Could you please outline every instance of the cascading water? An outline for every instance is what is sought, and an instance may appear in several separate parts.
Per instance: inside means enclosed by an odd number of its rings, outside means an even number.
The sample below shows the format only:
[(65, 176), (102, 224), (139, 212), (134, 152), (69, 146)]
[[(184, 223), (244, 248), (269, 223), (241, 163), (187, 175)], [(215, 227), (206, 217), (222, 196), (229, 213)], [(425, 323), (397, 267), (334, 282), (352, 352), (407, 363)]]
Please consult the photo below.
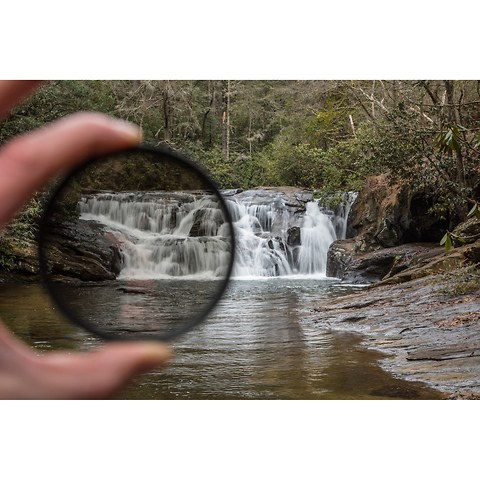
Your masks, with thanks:
[(148, 192), (144, 193), (97, 194), (84, 197), (80, 203), (81, 218), (85, 220), (93, 220), (104, 224), (118, 247), (122, 257), (122, 268), (119, 278), (145, 277), (158, 279), (174, 277), (193, 278), (213, 278), (225, 275), (228, 263), (228, 243), (223, 236), (222, 229), (228, 228), (214, 196), (179, 193)]
[(237, 193), (226, 192), (229, 207), (232, 213), (237, 236), (237, 247), (234, 277), (264, 277), (302, 275), (325, 275), (328, 248), (335, 239), (346, 237), (346, 220), (351, 202), (347, 200), (347, 207), (338, 207), (336, 214), (320, 206), (309, 193), (301, 192), (290, 193), (265, 190), (254, 190)]
[[(217, 204), (211, 196), (200, 196), (186, 192), (167, 193), (155, 192), (132, 192), (119, 194), (104, 193), (85, 197), (80, 204), (81, 219), (102, 222), (114, 236), (122, 257), (122, 268), (120, 278), (147, 275), (151, 278), (182, 277), (193, 278), (212, 278), (223, 274), (227, 264), (218, 253), (227, 248), (221, 237), (223, 228), (227, 228)], [(296, 275), (325, 275), (327, 254), (330, 244), (338, 238), (344, 238), (349, 207), (338, 208), (335, 213), (320, 206), (309, 193), (301, 192), (289, 193), (264, 190), (253, 190), (240, 192), (231, 190), (224, 193), (234, 224), (237, 241), (236, 261), (233, 276), (239, 278), (291, 276)]]

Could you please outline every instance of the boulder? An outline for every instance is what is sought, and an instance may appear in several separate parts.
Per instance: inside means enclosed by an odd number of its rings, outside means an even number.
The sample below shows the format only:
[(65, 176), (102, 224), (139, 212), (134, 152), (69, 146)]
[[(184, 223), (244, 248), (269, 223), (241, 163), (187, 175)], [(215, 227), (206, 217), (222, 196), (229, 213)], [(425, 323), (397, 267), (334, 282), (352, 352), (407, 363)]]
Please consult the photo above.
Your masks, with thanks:
[(84, 281), (97, 281), (114, 279), (121, 269), (121, 258), (118, 246), (106, 237), (104, 227), (96, 222), (81, 220), (74, 222), (69, 222), (52, 226), (52, 233), (49, 240), (49, 252), (48, 257), (51, 263), (51, 273), (53, 277), (59, 280), (78, 279)]
[[(55, 223), (52, 227), (52, 233), (48, 250), (48, 255), (51, 261), (51, 268), (50, 272), (55, 280), (70, 281), (74, 280), (91, 281), (113, 280), (121, 269), (121, 258), (118, 246), (106, 238), (104, 229), (99, 223), (79, 220), (75, 222)], [(0, 281), (7, 282), (31, 282), (39, 280), (38, 248), (35, 242), (31, 242), (28, 248), (19, 248), (15, 252), (12, 266), (0, 272)]]
[(367, 253), (356, 253), (356, 239), (335, 241), (330, 248), (327, 257), (327, 276), (337, 278), (352, 283), (372, 283), (394, 277), (416, 264), (421, 262), (426, 258), (442, 254), (444, 249), (434, 244), (408, 244), (374, 251)]
[(468, 244), (476, 242), (480, 237), (480, 219), (473, 217), (463, 222), (456, 226), (452, 233), (457, 236), (464, 240), (464, 243), (454, 239), (453, 246), (460, 246), (464, 244)]
[(296, 226), (294, 226), (287, 229), (287, 244), (291, 247), (295, 247), (300, 245), (301, 243), (301, 231), (300, 227)]
[(355, 254), (354, 250), (355, 242), (353, 239), (346, 239), (344, 240), (338, 240), (332, 243), (332, 244), (329, 248), (327, 255), (327, 262), (326, 273), (327, 277), (335, 277), (344, 280), (346, 277), (353, 258)]

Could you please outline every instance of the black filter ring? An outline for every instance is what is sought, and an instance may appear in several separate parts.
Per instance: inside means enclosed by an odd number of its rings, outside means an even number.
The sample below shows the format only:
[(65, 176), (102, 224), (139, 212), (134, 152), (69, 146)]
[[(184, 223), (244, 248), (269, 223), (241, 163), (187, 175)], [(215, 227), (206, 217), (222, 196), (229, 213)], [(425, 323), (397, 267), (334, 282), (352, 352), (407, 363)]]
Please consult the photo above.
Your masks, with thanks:
[[(232, 218), (224, 198), (216, 184), (205, 170), (187, 158), (177, 153), (167, 149), (143, 144), (143, 145), (111, 154), (89, 159), (79, 167), (67, 174), (55, 187), (52, 195), (46, 200), (41, 218), (38, 227), (38, 250), (40, 274), (45, 286), (51, 297), (62, 313), (74, 323), (99, 337), (109, 340), (150, 340), (169, 341), (189, 331), (201, 323), (211, 312), (223, 295), (228, 285), (233, 270), (235, 250), (235, 237)], [(84, 322), (64, 299), (59, 295), (52, 279), (48, 273), (47, 262), (45, 252), (46, 248), (47, 224), (51, 209), (60, 193), (72, 178), (96, 162), (106, 158), (113, 158), (118, 155), (135, 154), (145, 153), (159, 155), (164, 158), (166, 157), (194, 171), (212, 190), (218, 197), (221, 209), (229, 226), (230, 232), (231, 253), (226, 276), (216, 294), (203, 310), (180, 328), (157, 336), (132, 335), (125, 337), (104, 332)]]

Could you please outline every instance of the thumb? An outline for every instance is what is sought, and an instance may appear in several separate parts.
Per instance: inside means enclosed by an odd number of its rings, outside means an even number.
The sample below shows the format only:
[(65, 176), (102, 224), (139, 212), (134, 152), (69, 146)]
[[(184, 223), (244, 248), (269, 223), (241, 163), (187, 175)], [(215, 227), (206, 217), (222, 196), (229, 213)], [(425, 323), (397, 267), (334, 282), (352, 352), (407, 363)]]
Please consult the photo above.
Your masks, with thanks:
[(57, 391), (57, 398), (94, 399), (109, 398), (123, 388), (136, 376), (151, 370), (164, 366), (173, 356), (171, 348), (165, 344), (158, 342), (119, 342), (111, 343), (92, 352), (86, 353), (68, 354), (67, 352), (45, 355), (41, 361), (50, 371), (50, 375), (61, 382), (51, 392)]

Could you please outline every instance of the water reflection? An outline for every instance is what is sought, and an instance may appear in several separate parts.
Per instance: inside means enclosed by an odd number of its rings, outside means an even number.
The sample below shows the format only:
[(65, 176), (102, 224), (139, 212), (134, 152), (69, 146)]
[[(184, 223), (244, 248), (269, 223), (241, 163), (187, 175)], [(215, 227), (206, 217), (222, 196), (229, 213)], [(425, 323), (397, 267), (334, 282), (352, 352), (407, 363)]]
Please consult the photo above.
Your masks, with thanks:
[[(145, 374), (117, 397), (127, 399), (330, 399), (441, 398), (440, 394), (419, 384), (396, 379), (378, 367), (379, 353), (362, 347), (360, 336), (346, 332), (325, 331), (308, 320), (309, 309), (326, 298), (346, 292), (347, 287), (330, 280), (278, 279), (259, 281), (235, 280), (211, 317), (197, 329), (187, 334), (175, 343), (176, 357), (168, 369)], [(89, 349), (100, 344), (99, 340), (61, 319), (40, 288), (33, 285), (0, 285), (0, 316), (13, 331), (39, 350), (67, 348)]]

